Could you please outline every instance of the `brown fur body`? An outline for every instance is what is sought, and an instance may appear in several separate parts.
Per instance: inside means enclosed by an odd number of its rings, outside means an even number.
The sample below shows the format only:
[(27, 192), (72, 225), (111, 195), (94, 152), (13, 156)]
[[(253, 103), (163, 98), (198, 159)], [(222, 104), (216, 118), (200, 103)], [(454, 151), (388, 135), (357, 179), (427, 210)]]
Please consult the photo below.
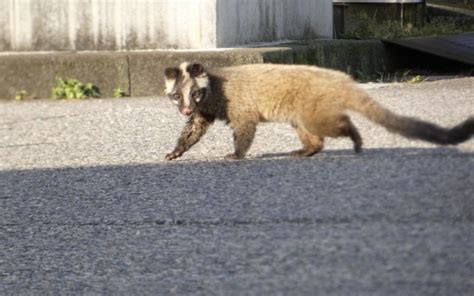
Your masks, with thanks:
[[(182, 101), (176, 102), (182, 112), (191, 117), (185, 127), (174, 151), (166, 156), (167, 160), (177, 158), (196, 143), (215, 119), (227, 120), (233, 130), (235, 151), (227, 158), (243, 158), (248, 150), (254, 137), (257, 124), (264, 121), (288, 122), (292, 125), (303, 145), (302, 149), (292, 152), (296, 156), (310, 156), (322, 150), (325, 137), (350, 137), (354, 144), (355, 152), (361, 152), (362, 140), (357, 130), (346, 113), (347, 110), (353, 110), (362, 114), (371, 120), (386, 127), (390, 131), (411, 138), (416, 138), (440, 144), (456, 144), (470, 138), (474, 132), (474, 117), (451, 129), (447, 129), (413, 118), (396, 115), (378, 104), (347, 75), (338, 71), (309, 66), (258, 64), (222, 68), (207, 72), (198, 64), (186, 64), (180, 68), (168, 68), (165, 73), (167, 81), (167, 95), (180, 97)], [(195, 81), (191, 89), (202, 89), (201, 96), (194, 102), (189, 94), (180, 92), (187, 84), (192, 85), (193, 79), (200, 80), (198, 88)]]

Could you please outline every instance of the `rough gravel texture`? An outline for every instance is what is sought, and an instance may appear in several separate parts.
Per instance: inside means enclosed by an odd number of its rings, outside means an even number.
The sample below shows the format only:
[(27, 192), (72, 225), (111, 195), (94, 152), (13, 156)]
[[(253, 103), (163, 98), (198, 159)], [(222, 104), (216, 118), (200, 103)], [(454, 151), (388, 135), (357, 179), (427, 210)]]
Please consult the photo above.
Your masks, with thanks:
[[(456, 147), (441, 147), (396, 136), (356, 115), (355, 121), (365, 141), (363, 154), (354, 155), (350, 141), (345, 139), (329, 140), (322, 154), (306, 159), (289, 158), (285, 153), (300, 146), (290, 126), (282, 124), (261, 124), (247, 160), (223, 162), (222, 157), (232, 150), (231, 132), (224, 124), (216, 124), (200, 142), (179, 161), (164, 162), (164, 155), (172, 149), (184, 121), (172, 104), (163, 98), (130, 98), (80, 101), (58, 101), (0, 102), (0, 295), (282, 295), (472, 295), (474, 288), (474, 139)], [(423, 118), (444, 125), (452, 125), (474, 113), (474, 77), (408, 85), (364, 86), (379, 101), (394, 111)]]

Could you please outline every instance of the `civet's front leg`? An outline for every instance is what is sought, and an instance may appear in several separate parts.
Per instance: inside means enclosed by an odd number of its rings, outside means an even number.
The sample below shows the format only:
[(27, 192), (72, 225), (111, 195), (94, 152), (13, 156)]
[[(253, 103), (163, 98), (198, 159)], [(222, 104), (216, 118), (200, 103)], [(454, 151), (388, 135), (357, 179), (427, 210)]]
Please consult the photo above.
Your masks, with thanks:
[(175, 148), (172, 152), (167, 154), (165, 158), (168, 160), (172, 160), (178, 158), (182, 155), (200, 140), (200, 139), (206, 132), (210, 125), (214, 122), (214, 118), (206, 118), (199, 114), (196, 114), (191, 116), (184, 128), (178, 140)]

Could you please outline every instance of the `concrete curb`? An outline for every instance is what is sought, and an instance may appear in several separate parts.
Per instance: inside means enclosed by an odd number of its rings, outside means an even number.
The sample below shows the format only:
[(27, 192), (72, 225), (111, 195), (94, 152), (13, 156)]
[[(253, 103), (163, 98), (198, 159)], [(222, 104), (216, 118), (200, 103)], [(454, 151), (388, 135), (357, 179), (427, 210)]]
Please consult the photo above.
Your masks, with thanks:
[(132, 96), (146, 96), (161, 95), (163, 88), (163, 71), (166, 66), (175, 65), (183, 61), (199, 61), (210, 67), (257, 63), (311, 64), (345, 71), (355, 76), (370, 77), (382, 72), (392, 71), (395, 67), (390, 54), (382, 42), (374, 40), (365, 41), (343, 40), (315, 40), (299, 43), (290, 43), (274, 47), (245, 48), (210, 51), (154, 51), (132, 52), (60, 53), (32, 54), (16, 54), (0, 56), (0, 99), (13, 99), (18, 91), (23, 90), (27, 91), (28, 97), (41, 98), (50, 98), (55, 77), (68, 78), (74, 78), (84, 82), (91, 82), (98, 86), (103, 97), (111, 97), (115, 88), (120, 87)]

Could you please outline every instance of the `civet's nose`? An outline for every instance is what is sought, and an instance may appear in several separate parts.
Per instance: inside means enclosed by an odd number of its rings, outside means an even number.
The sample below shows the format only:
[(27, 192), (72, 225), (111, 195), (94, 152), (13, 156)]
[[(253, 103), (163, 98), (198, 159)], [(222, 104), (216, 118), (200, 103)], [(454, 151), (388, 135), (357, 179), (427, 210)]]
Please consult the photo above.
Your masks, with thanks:
[(181, 111), (182, 114), (188, 116), (189, 116), (193, 113), (193, 109), (192, 109), (189, 107), (184, 107)]

